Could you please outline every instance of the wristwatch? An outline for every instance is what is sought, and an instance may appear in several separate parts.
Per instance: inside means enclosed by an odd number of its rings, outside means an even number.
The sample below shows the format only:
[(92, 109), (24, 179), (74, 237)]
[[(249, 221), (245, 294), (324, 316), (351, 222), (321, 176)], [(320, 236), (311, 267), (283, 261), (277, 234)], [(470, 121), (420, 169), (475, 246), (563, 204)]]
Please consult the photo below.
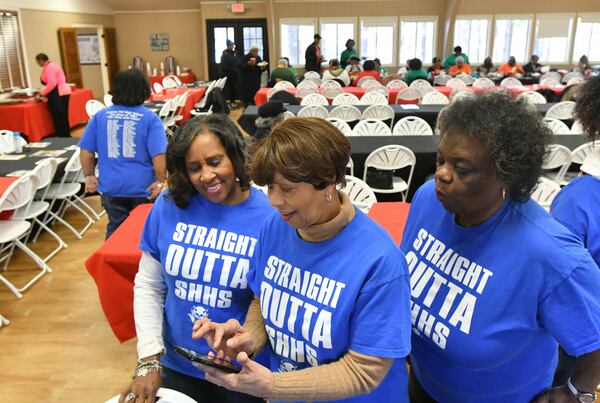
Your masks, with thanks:
[(595, 392), (581, 392), (572, 384), (571, 379), (572, 378), (568, 378), (567, 383), (567, 387), (576, 400), (581, 403), (592, 403), (596, 402), (596, 396)]

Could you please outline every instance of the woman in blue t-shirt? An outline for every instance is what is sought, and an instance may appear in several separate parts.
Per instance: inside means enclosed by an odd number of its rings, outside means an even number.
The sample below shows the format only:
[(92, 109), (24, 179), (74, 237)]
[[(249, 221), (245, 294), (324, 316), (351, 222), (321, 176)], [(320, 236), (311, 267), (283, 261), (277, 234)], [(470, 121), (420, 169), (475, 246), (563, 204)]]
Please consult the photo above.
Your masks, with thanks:
[[(600, 271), (580, 242), (529, 197), (542, 171), (541, 167), (552, 135), (536, 113), (525, 102), (513, 100), (507, 93), (493, 92), (455, 102), (442, 111), (438, 119), (441, 140), (438, 147), (435, 181), (425, 183), (414, 196), (400, 247), (406, 256), (411, 277), (411, 290), (413, 331), (409, 388), (412, 402), (430, 402), (592, 402), (595, 387), (600, 383), (600, 302), (596, 294), (600, 288)], [(577, 367), (566, 385), (549, 390), (557, 360), (557, 344), (578, 358)]]
[(140, 248), (143, 252), (135, 282), (134, 295), (134, 315), (138, 340), (137, 349), (139, 358), (133, 382), (123, 391), (120, 402), (153, 400), (160, 385), (182, 392), (200, 403), (259, 403), (258, 399), (223, 389), (203, 380), (204, 375), (173, 350), (176, 345), (206, 354), (210, 350), (203, 340), (192, 340), (190, 336), (194, 322), (202, 317), (222, 322), (232, 318), (240, 321), (244, 319), (253, 295), (246, 278), (251, 259), (255, 253), (259, 228), (272, 210), (264, 194), (252, 187), (245, 168), (246, 158), (245, 141), (234, 123), (226, 115), (214, 114), (192, 119), (179, 129), (170, 142), (167, 151), (168, 190), (159, 196), (147, 219), (143, 230)]
[[(354, 403), (407, 403), (407, 376), (404, 358), (410, 352), (410, 319), (408, 274), (404, 257), (386, 232), (351, 203), (347, 195), (337, 190), (345, 181), (345, 172), (350, 153), (350, 144), (342, 134), (325, 120), (313, 118), (293, 118), (278, 124), (268, 136), (255, 143), (251, 169), (255, 183), (268, 186), (270, 204), (277, 209), (266, 221), (261, 231), (248, 280), (257, 297), (251, 304), (244, 327), (236, 319), (221, 324), (202, 319), (195, 326), (194, 338), (205, 337), (218, 355), (236, 358), (243, 368), (240, 374), (228, 374), (201, 365), (206, 372), (206, 379), (229, 389), (267, 398), (271, 401), (330, 401)], [(270, 369), (247, 358), (268, 343), (270, 347)]]
[[(590, 253), (596, 264), (600, 266), (600, 147), (596, 146), (587, 156), (580, 169), (582, 174), (574, 179), (558, 193), (551, 206), (550, 212), (553, 217), (571, 231), (580, 240)], [(579, 90), (575, 113), (576, 117), (584, 129), (589, 141), (593, 141), (600, 138), (600, 77), (593, 77)], [(575, 365), (575, 357), (568, 356), (562, 349), (559, 353), (559, 362), (554, 380), (555, 384), (563, 384)]]

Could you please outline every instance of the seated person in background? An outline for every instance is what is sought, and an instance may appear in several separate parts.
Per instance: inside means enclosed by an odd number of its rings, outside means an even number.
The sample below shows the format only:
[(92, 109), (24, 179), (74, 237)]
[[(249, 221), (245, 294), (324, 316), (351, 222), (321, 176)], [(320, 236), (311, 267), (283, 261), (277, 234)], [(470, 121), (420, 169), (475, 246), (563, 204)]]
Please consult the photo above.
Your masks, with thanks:
[(432, 61), (432, 65), (427, 69), (427, 73), (432, 77), (433, 77), (439, 74), (443, 69), (440, 58), (438, 57), (433, 57)]
[(351, 80), (353, 80), (359, 73), (363, 71), (363, 69), (361, 65), (360, 64), (360, 58), (357, 56), (352, 56), (350, 59), (350, 64), (346, 66), (345, 70), (347, 71)]
[[(80, 158), (85, 181), (85, 191), (89, 193), (100, 192), (103, 205), (108, 217), (108, 221), (105, 239), (109, 237), (129, 215), (130, 211), (139, 205), (155, 199), (162, 190), (165, 178), (165, 155), (167, 144), (165, 131), (159, 116), (144, 107), (143, 103), (151, 94), (148, 81), (144, 73), (137, 69), (121, 70), (114, 79), (112, 106), (103, 109), (94, 115), (86, 127), (79, 144), (81, 149)], [(97, 158), (99, 177), (95, 176), (96, 154)]]
[(585, 76), (587, 76), (591, 75), (592, 69), (589, 63), (588, 56), (584, 55), (580, 57), (579, 62), (573, 69), (572, 71), (577, 72), (579, 72)]
[(450, 67), (455, 65), (456, 64), (456, 60), (458, 57), (462, 57), (464, 63), (469, 64), (469, 59), (467, 55), (463, 53), (462, 54), (462, 50), (461, 46), (457, 46), (453, 49), (454, 53), (449, 55), (448, 55), (444, 61), (443, 60), (442, 66), (445, 68), (450, 68)]
[(350, 60), (352, 56), (356, 56), (357, 52), (355, 48), (354, 49), (355, 43), (356, 42), (352, 39), (348, 39), (345, 45), (346, 49), (341, 53), (340, 60), (341, 66), (344, 70), (350, 63)]
[(341, 68), (338, 59), (332, 59), (329, 63), (329, 69), (325, 70), (322, 77), (323, 81), (328, 80), (338, 80), (342, 82), (344, 86), (350, 86), (350, 78), (347, 71)]
[(417, 79), (427, 79), (427, 73), (423, 67), (422, 68), (422, 63), (420, 59), (416, 58), (408, 60), (408, 71), (405, 77), (405, 82), (408, 84)]
[(271, 71), (271, 78), (268, 86), (271, 87), (275, 84), (280, 81), (287, 81), (291, 83), (295, 86), (297, 85), (297, 79), (293, 72), (288, 68), (289, 66), (287, 61), (285, 58), (281, 58), (278, 62), (277, 67)]
[(543, 65), (539, 63), (539, 58), (536, 54), (532, 55), (529, 62), (523, 66), (523, 69), (526, 74), (530, 75), (533, 73), (541, 73), (541, 69)]
[(484, 59), (484, 63), (477, 67), (477, 72), (480, 76), (481, 77), (485, 77), (491, 74), (496, 72), (497, 68), (494, 65), (491, 58), (489, 56)]
[(380, 82), (381, 81), (380, 74), (376, 69), (375, 71), (375, 62), (372, 60), (366, 60), (363, 65), (363, 71), (360, 72), (355, 78), (352, 84), (356, 86), (359, 80), (364, 77), (369, 76)]
[(459, 57), (456, 58), (456, 64), (452, 65), (449, 71), (449, 75), (453, 76), (454, 77), (460, 74), (466, 74), (471, 75), (472, 71), (470, 67), (467, 63), (464, 62), (463, 58), (459, 56)]
[(257, 128), (253, 136), (256, 141), (270, 134), (273, 127), (278, 123), (284, 120), (284, 114), (286, 111), (282, 101), (272, 100), (265, 103), (258, 108), (258, 118), (254, 121)]
[(381, 65), (381, 62), (379, 58), (376, 58), (372, 60), (375, 62), (376, 70), (379, 71), (381, 79), (387, 76), (388, 74), (387, 70)]
[(288, 57), (281, 57), (287, 61), (288, 67), (289, 70), (292, 71), (293, 75), (298, 79), (298, 73), (294, 66), (290, 63), (290, 61)]
[(522, 75), (525, 73), (522, 66), (517, 63), (514, 56), (510, 56), (509, 60), (498, 69), (498, 73), (505, 76), (512, 77), (519, 74)]

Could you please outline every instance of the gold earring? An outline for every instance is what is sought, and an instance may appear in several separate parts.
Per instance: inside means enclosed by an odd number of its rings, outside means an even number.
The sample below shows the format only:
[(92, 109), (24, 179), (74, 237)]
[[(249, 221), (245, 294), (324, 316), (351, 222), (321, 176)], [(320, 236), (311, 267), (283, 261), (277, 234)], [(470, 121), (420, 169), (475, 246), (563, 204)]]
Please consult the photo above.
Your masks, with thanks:
[(331, 202), (332, 200), (332, 194), (330, 193), (326, 195), (326, 200), (327, 202)]

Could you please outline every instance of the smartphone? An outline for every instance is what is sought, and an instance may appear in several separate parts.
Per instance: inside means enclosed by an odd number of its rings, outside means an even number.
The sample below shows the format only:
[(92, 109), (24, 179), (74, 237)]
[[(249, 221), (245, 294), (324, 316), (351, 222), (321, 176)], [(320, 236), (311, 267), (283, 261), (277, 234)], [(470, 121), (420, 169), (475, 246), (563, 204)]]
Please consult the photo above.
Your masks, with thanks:
[(223, 359), (212, 358), (208, 356), (186, 348), (179, 346), (175, 346), (174, 349), (177, 353), (189, 360), (195, 362), (218, 369), (225, 372), (232, 373), (239, 373), (242, 369), (242, 368), (228, 361), (222, 360)]

